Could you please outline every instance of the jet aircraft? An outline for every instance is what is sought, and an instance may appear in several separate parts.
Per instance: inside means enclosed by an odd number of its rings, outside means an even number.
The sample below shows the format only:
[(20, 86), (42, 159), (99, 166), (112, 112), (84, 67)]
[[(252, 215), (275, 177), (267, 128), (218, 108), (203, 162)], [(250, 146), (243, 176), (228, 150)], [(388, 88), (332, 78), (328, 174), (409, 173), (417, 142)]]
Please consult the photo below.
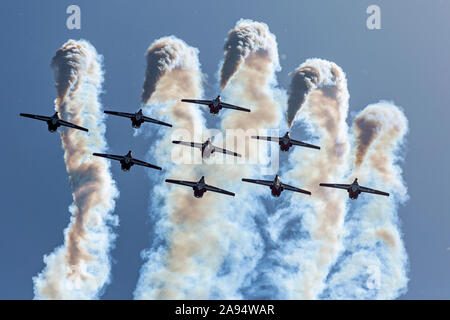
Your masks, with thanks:
[(118, 161), (120, 161), (121, 165), (121, 169), (124, 171), (129, 171), (132, 166), (134, 165), (138, 165), (147, 167), (159, 170), (162, 170), (162, 168), (152, 164), (139, 160), (136, 159), (132, 157), (132, 152), (130, 151), (125, 155), (124, 156), (118, 155), (107, 154), (97, 153), (93, 153), (94, 156), (102, 157)]
[(279, 137), (255, 136), (250, 137), (254, 139), (255, 139), (271, 141), (272, 142), (278, 142), (281, 150), (285, 152), (289, 150), (291, 146), (301, 146), (316, 149), (321, 149), (319, 148), (321, 147), (310, 144), (292, 139), (291, 138), (289, 132), (286, 132), (285, 136)]
[(364, 192), (369, 193), (386, 196), (389, 196), (389, 193), (372, 189), (365, 187), (362, 186), (358, 184), (358, 180), (356, 177), (352, 184), (338, 184), (320, 183), (320, 186), (325, 187), (327, 187), (343, 189), (347, 190), (350, 199), (357, 199), (360, 193)]
[(59, 112), (55, 112), (52, 116), (46, 116), (23, 113), (20, 113), (20, 116), (27, 117), (33, 119), (44, 121), (46, 122), (48, 126), (48, 130), (51, 132), (55, 132), (59, 126), (64, 126), (88, 132), (88, 129), (82, 127), (63, 120), (59, 118), (58, 113)]
[(217, 114), (222, 108), (238, 110), (238, 111), (251, 112), (251, 110), (223, 102), (220, 98), (219, 94), (215, 99), (211, 100), (206, 100), (184, 99), (180, 100), (183, 102), (199, 104), (208, 106), (211, 114)]
[(117, 116), (129, 118), (131, 121), (133, 129), (134, 128), (140, 128), (141, 125), (145, 122), (149, 122), (165, 126), (172, 127), (172, 125), (168, 123), (161, 121), (153, 119), (149, 117), (143, 115), (142, 109), (139, 110), (139, 111), (135, 113), (131, 113), (112, 111), (105, 110), (104, 113)]
[(283, 190), (287, 190), (301, 193), (309, 195), (311, 195), (311, 192), (301, 189), (290, 186), (286, 184), (282, 183), (278, 175), (276, 175), (273, 181), (267, 180), (258, 180), (243, 178), (242, 181), (252, 183), (268, 186), (270, 187), (272, 195), (275, 197), (279, 197), (281, 193)]
[(180, 141), (171, 141), (175, 144), (179, 144), (196, 148), (200, 149), (202, 153), (202, 158), (207, 158), (211, 156), (214, 152), (218, 152), (238, 157), (241, 157), (241, 155), (235, 152), (234, 152), (217, 147), (212, 144), (211, 138), (209, 138), (203, 143), (188, 142)]
[(235, 194), (231, 192), (212, 186), (205, 183), (205, 179), (203, 175), (199, 181), (195, 182), (178, 180), (168, 179), (165, 180), (166, 182), (180, 185), (187, 186), (193, 188), (194, 192), (194, 197), (199, 198), (203, 197), (203, 196), (206, 191), (210, 191), (214, 192), (221, 193), (231, 196), (235, 196)]

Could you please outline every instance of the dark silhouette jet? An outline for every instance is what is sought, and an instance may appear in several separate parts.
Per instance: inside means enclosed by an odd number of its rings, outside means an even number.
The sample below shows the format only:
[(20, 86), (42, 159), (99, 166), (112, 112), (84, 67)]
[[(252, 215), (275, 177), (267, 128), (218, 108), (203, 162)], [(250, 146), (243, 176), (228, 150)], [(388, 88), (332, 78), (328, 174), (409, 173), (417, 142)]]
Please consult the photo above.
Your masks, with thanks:
[(316, 149), (320, 149), (320, 147), (303, 142), (295, 140), (290, 138), (289, 132), (285, 132), (287, 133), (283, 136), (281, 137), (277, 137), (255, 136), (250, 137), (254, 139), (255, 139), (271, 141), (272, 142), (278, 142), (280, 147), (281, 151), (287, 151), (293, 146), (299, 146), (311, 148)]
[(252, 183), (268, 186), (270, 187), (272, 195), (275, 197), (279, 197), (281, 193), (283, 190), (287, 190), (301, 193), (309, 195), (311, 195), (311, 192), (301, 189), (290, 186), (286, 184), (282, 183), (278, 175), (276, 175), (273, 181), (267, 180), (259, 180), (249, 179), (243, 178), (242, 181)]
[(138, 165), (159, 170), (162, 170), (162, 168), (152, 164), (139, 160), (136, 159), (132, 157), (132, 153), (130, 150), (126, 155), (122, 156), (118, 155), (105, 154), (99, 153), (93, 153), (94, 156), (102, 157), (114, 160), (120, 161), (121, 165), (121, 169), (124, 171), (129, 171), (132, 166), (134, 165)]
[(205, 180), (203, 175), (200, 180), (197, 182), (184, 181), (180, 180), (166, 179), (165, 181), (169, 183), (177, 184), (190, 187), (193, 188), (194, 192), (194, 196), (197, 198), (201, 198), (206, 191), (210, 191), (224, 194), (232, 196), (235, 196), (235, 194), (231, 192), (212, 186), (205, 184)]
[(202, 153), (202, 158), (207, 158), (211, 156), (214, 152), (218, 152), (238, 157), (241, 157), (241, 155), (237, 153), (214, 146), (211, 141), (211, 138), (209, 138), (203, 143), (188, 142), (180, 141), (171, 141), (175, 144), (179, 144), (200, 149)]
[(208, 106), (211, 114), (216, 114), (223, 108), (238, 110), (238, 111), (251, 112), (251, 110), (237, 106), (223, 102), (221, 101), (220, 96), (219, 94), (215, 99), (211, 100), (206, 100), (184, 99), (180, 100), (183, 102), (199, 104)]
[(88, 129), (82, 127), (63, 120), (59, 118), (58, 113), (59, 112), (55, 112), (53, 116), (46, 116), (36, 115), (24, 113), (20, 113), (20, 116), (26, 117), (38, 120), (44, 121), (46, 122), (48, 126), (48, 130), (51, 132), (55, 132), (59, 126), (64, 126), (88, 132)]
[(105, 110), (104, 113), (112, 115), (124, 117), (129, 118), (131, 119), (132, 127), (136, 128), (140, 128), (141, 125), (145, 122), (149, 122), (153, 123), (170, 127), (172, 127), (172, 125), (165, 122), (164, 122), (147, 117), (143, 115), (142, 109), (135, 113), (127, 113), (123, 112), (109, 111)]
[(347, 190), (350, 199), (357, 199), (360, 193), (363, 192), (369, 193), (386, 196), (389, 196), (389, 193), (384, 192), (376, 190), (361, 186), (358, 184), (358, 180), (356, 177), (354, 181), (352, 184), (336, 184), (320, 183), (320, 186), (327, 187), (343, 189)]

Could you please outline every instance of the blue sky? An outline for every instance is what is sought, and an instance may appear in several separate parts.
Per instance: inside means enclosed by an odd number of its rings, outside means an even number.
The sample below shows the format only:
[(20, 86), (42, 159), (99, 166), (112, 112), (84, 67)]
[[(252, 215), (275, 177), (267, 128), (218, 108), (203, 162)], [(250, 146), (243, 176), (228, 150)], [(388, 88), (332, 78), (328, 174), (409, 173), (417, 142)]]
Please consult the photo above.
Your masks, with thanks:
[[(350, 94), (350, 117), (367, 105), (383, 99), (391, 100), (404, 109), (410, 125), (405, 161), (403, 167), (411, 199), (400, 210), (401, 226), (410, 262), (408, 292), (400, 298), (450, 298), (450, 232), (450, 217), (445, 200), (448, 195), (448, 185), (450, 152), (446, 140), (450, 130), (447, 123), (450, 79), (449, 47), (446, 42), (450, 29), (446, 14), (450, 8), (449, 1), (355, 1), (230, 1), (218, 3), (200, 0), (190, 1), (76, 1), (81, 8), (82, 30), (67, 30), (65, 9), (75, 1), (3, 1), (0, 16), (0, 31), (3, 42), (0, 67), (2, 92), (0, 102), (5, 120), (0, 128), (3, 151), (0, 191), (0, 257), (0, 299), (29, 299), (33, 297), (32, 278), (43, 269), (42, 257), (63, 243), (63, 231), (69, 223), (68, 207), (72, 200), (59, 135), (49, 133), (43, 124), (19, 118), (19, 112), (51, 114), (56, 93), (50, 61), (57, 49), (70, 38), (89, 40), (104, 57), (105, 79), (101, 99), (105, 108), (135, 110), (139, 104), (145, 68), (145, 51), (156, 38), (173, 34), (200, 50), (202, 69), (209, 81), (205, 88), (206, 96), (215, 96), (219, 90), (215, 76), (222, 56), (225, 36), (240, 18), (248, 18), (267, 23), (277, 37), (282, 69), (277, 75), (281, 87), (288, 88), (289, 73), (309, 57), (319, 57), (336, 62), (346, 72)], [(105, 290), (103, 299), (127, 299), (132, 297), (142, 263), (139, 253), (150, 245), (147, 209), (151, 186), (144, 170), (133, 170), (125, 174), (114, 163), (111, 170), (120, 190), (115, 212), (121, 217), (113, 257), (112, 282)], [(152, 141), (143, 136), (133, 137), (133, 130), (120, 119), (108, 117), (106, 137), (112, 153), (124, 153), (131, 148), (138, 155), (143, 155)], [(381, 8), (382, 30), (369, 31), (366, 27), (366, 7), (377, 3)]]

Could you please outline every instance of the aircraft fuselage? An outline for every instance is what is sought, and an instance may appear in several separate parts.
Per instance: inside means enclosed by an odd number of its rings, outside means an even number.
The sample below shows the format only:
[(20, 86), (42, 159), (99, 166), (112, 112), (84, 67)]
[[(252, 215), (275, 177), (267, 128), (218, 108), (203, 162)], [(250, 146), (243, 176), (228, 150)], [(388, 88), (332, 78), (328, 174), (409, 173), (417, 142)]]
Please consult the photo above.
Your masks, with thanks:
[(280, 187), (281, 188), (276, 188), (275, 186), (271, 186), (270, 189), (271, 189), (271, 193), (274, 197), (278, 197), (282, 194), (280, 193), (284, 190)]
[(204, 189), (200, 189), (200, 188), (196, 186), (194, 187), (193, 188), (194, 192), (194, 196), (197, 198), (202, 198), (204, 194), (207, 191)]
[(132, 158), (130, 153), (128, 153), (128, 154), (124, 156), (124, 158), (120, 161), (121, 165), (121, 169), (124, 171), (129, 171), (132, 166), (133, 166), (133, 162), (131, 160)]
[(359, 195), (362, 192), (358, 190), (356, 191), (351, 190), (353, 189), (348, 189), (349, 197), (349, 198), (353, 200), (357, 199)]
[(55, 113), (55, 115), (51, 117), (52, 118), (47, 121), (46, 121), (48, 126), (48, 130), (51, 132), (55, 132), (60, 125), (58, 120), (57, 113)]
[(122, 160), (120, 161), (121, 165), (121, 169), (124, 171), (129, 171), (130, 169), (133, 165), (131, 162), (127, 162), (124, 160)]
[(202, 198), (205, 192), (206, 192), (205, 183), (201, 181), (199, 181), (196, 186), (193, 187), (194, 192), (194, 196), (197, 198)]
[(219, 106), (215, 106), (212, 104), (210, 104), (209, 107), (210, 113), (213, 114), (218, 114), (219, 112), (222, 108)]
[(141, 125), (145, 122), (143, 118), (143, 115), (141, 111), (135, 113), (133, 117), (131, 119), (132, 124), (133, 128), (140, 128)]
[(271, 192), (274, 197), (278, 197), (280, 196), (283, 189), (282, 187), (279, 179), (278, 176), (276, 176), (272, 185), (270, 186)]
[(210, 112), (212, 114), (216, 114), (223, 108), (220, 105), (220, 96), (219, 96), (213, 100), (212, 101), (208, 106), (209, 106)]
[(137, 129), (141, 127), (141, 125), (145, 122), (142, 120), (136, 120), (136, 118), (131, 118), (132, 126), (132, 127)]
[(210, 140), (208, 140), (203, 144), (202, 149), (202, 157), (208, 158), (209, 156), (215, 152), (214, 146), (212, 144)]
[(288, 142), (287, 143), (282, 140), (281, 139), (279, 143), (280, 147), (280, 150), (284, 152), (290, 151), (289, 150), (292, 145), (292, 143)]
[(353, 200), (357, 199), (359, 195), (362, 192), (359, 189), (359, 185), (356, 179), (355, 180), (349, 189), (347, 189), (349, 196), (349, 198)]
[(48, 129), (50, 132), (54, 132), (58, 130), (56, 129), (60, 126), (57, 124), (55, 125), (53, 124), (49, 122), (51, 121), (47, 122), (48, 126)]
[(286, 133), (280, 140), (279, 142), (280, 150), (284, 152), (287, 152), (293, 144), (291, 143), (289, 133)]

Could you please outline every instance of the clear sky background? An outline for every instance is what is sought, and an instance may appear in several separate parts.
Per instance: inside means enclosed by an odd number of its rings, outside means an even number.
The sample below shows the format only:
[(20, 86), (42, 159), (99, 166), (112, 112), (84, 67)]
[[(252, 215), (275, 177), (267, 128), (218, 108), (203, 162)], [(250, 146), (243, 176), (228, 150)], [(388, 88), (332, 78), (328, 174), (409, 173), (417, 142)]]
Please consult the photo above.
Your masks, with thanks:
[[(50, 62), (57, 49), (70, 38), (89, 40), (104, 57), (105, 80), (101, 99), (104, 107), (135, 111), (140, 102), (145, 66), (144, 52), (155, 39), (168, 35), (175, 35), (200, 50), (201, 69), (208, 77), (205, 94), (212, 97), (217, 95), (218, 87), (215, 75), (223, 55), (224, 38), (240, 17), (267, 23), (277, 38), (282, 68), (278, 75), (280, 86), (288, 89), (289, 73), (308, 58), (317, 57), (333, 61), (342, 67), (347, 76), (350, 95), (350, 117), (367, 105), (383, 99), (391, 100), (404, 109), (410, 126), (403, 170), (411, 198), (400, 210), (401, 226), (410, 263), (408, 292), (401, 299), (450, 299), (450, 212), (448, 203), (450, 170), (449, 126), (450, 76), (449, 23), (450, 0), (419, 1), (349, 1), (214, 1), (202, 0), (180, 1), (64, 1), (1, 1), (0, 20), (1, 49), (0, 76), (0, 103), (3, 121), (0, 127), (1, 157), (0, 186), (0, 299), (31, 299), (33, 295), (32, 277), (44, 269), (43, 256), (63, 244), (63, 231), (69, 223), (68, 207), (72, 201), (59, 134), (49, 134), (44, 123), (19, 117), (19, 112), (53, 114), (56, 92)], [(150, 246), (147, 208), (151, 186), (143, 168), (125, 173), (113, 162), (112, 172), (120, 191), (115, 211), (120, 217), (116, 246), (113, 250), (112, 282), (105, 290), (103, 299), (131, 299), (143, 263), (139, 253)], [(143, 136), (133, 137), (133, 130), (127, 121), (108, 116), (106, 134), (111, 153), (122, 154), (131, 149), (137, 157), (144, 156), (151, 141)], [(366, 8), (371, 4), (380, 5), (382, 30), (367, 30), (366, 25)], [(81, 30), (67, 30), (66, 25), (66, 7), (77, 3), (81, 8)]]

